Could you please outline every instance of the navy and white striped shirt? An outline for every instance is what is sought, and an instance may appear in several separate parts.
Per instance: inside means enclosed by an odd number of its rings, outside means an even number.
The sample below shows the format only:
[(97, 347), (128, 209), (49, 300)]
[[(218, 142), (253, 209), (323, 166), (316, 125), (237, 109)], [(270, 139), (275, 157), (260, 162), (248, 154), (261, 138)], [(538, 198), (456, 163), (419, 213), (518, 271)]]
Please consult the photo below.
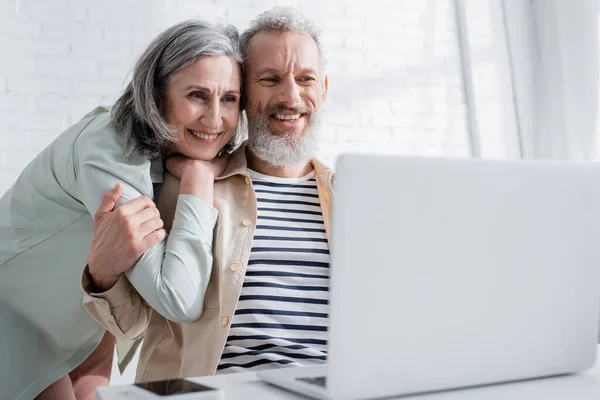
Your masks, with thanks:
[(325, 362), (327, 346), (329, 270), (329, 250), (318, 195), (314, 171), (308, 175), (300, 178), (281, 178), (266, 176), (250, 170), (257, 198), (258, 208), (258, 219), (250, 257), (238, 305), (232, 320), (230, 332), (218, 368), (218, 373), (265, 369), (283, 366), (316, 365)]

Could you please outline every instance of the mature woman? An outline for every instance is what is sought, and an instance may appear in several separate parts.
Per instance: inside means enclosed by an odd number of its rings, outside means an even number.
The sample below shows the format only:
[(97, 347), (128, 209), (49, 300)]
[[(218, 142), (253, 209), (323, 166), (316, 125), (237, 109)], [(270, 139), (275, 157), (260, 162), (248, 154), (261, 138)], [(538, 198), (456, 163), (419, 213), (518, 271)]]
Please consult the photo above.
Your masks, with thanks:
[[(212, 262), (210, 246), (217, 212), (212, 206), (213, 177), (221, 172), (225, 163), (212, 161), (223, 149), (234, 144), (241, 108), (241, 57), (238, 51), (238, 33), (234, 27), (220, 27), (197, 21), (186, 21), (161, 33), (144, 52), (136, 64), (131, 82), (111, 110), (98, 108), (63, 133), (27, 166), (16, 182), (0, 200), (0, 399), (30, 400), (35, 397), (70, 399), (93, 395), (96, 386), (108, 382), (114, 341), (83, 309), (80, 280), (93, 236), (95, 214), (105, 192), (120, 183), (120, 205), (137, 198), (137, 207), (141, 248), (146, 250), (127, 276), (134, 287), (157, 312), (178, 323), (196, 319), (202, 311), (202, 293), (206, 290)], [(166, 238), (159, 215), (151, 199), (162, 182), (164, 160), (170, 171), (183, 179), (171, 234)], [(88, 373), (102, 378), (87, 384), (77, 386)], [(105, 286), (110, 287), (112, 277), (106, 277)]]

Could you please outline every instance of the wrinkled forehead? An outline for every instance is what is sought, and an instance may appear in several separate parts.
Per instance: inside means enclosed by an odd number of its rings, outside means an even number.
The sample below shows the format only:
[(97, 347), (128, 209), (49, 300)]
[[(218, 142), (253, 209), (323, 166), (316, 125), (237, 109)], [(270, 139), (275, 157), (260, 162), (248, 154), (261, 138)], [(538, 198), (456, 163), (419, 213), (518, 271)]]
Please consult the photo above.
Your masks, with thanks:
[(321, 55), (318, 47), (316, 43), (310, 35), (293, 32), (272, 31), (260, 31), (251, 38), (248, 45), (246, 68), (249, 74), (268, 68), (277, 69), (287, 69), (291, 67), (299, 69), (312, 69), (321, 74)]

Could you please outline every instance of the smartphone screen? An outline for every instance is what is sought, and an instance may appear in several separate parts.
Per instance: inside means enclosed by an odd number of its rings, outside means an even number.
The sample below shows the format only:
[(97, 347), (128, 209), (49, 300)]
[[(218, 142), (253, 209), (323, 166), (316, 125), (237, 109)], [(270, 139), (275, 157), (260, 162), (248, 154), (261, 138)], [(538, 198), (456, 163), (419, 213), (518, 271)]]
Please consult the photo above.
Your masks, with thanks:
[(157, 395), (164, 396), (199, 392), (214, 391), (216, 389), (182, 379), (172, 379), (170, 380), (156, 381), (141, 383), (136, 383), (135, 386), (136, 386), (149, 391)]

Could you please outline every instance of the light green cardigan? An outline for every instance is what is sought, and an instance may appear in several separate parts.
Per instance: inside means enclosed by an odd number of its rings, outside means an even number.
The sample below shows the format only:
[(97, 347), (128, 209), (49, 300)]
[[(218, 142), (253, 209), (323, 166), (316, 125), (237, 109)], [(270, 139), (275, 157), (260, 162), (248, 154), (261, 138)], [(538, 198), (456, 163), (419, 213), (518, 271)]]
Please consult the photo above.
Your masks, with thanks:
[[(62, 134), (28, 165), (11, 188), (0, 199), (0, 400), (30, 400), (53, 382), (79, 365), (95, 349), (105, 331), (86, 312), (82, 305), (81, 277), (93, 236), (93, 216), (104, 193), (118, 182), (122, 182), (123, 192), (119, 205), (143, 194), (154, 199), (154, 190), (162, 181), (162, 163), (158, 160), (139, 160), (133, 163), (121, 159), (121, 138), (111, 122), (109, 109), (98, 108)], [(133, 285), (156, 311), (175, 322), (186, 322), (196, 320), (202, 312), (202, 304), (212, 265), (212, 237), (218, 211), (199, 198), (191, 195), (179, 195), (173, 227), (168, 238), (148, 251), (127, 274)]]

